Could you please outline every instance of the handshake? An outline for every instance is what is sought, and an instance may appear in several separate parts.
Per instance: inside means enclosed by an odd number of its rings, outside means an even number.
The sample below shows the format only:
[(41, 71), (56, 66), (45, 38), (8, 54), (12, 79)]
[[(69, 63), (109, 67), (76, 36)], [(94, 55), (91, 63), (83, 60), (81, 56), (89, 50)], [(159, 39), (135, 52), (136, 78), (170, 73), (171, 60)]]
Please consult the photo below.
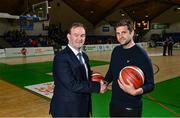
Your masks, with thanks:
[(92, 75), (92, 79), (91, 77), (92, 81), (95, 81), (100, 82), (100, 93), (102, 93), (106, 92), (108, 88), (108, 83), (103, 79), (105, 78), (101, 75), (102, 74), (96, 71), (93, 71)]
[(106, 81), (102, 80), (100, 82), (100, 93), (105, 93), (106, 92), (108, 87), (108, 83)]

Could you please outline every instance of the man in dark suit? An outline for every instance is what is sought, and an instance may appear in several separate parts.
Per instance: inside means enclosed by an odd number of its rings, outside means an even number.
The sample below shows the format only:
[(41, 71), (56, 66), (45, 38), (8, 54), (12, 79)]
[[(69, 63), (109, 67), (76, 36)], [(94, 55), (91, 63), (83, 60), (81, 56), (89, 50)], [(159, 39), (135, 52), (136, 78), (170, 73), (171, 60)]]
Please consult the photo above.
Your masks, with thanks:
[(89, 116), (91, 112), (91, 93), (94, 92), (99, 93), (99, 92), (103, 93), (106, 87), (106, 85), (101, 81), (102, 82), (97, 82), (91, 81), (91, 71), (90, 69), (88, 56), (83, 52), (81, 51), (81, 47), (82, 47), (85, 41), (86, 33), (84, 26), (80, 23), (73, 23), (69, 30), (69, 31), (67, 35), (68, 41), (68, 46), (64, 49), (56, 54), (54, 58), (53, 67), (53, 74), (55, 87), (54, 89), (54, 93), (51, 101), (50, 108), (50, 112), (53, 117), (89, 117)]
[(167, 47), (168, 47), (169, 38), (167, 36), (163, 43), (163, 56), (166, 56)]
[(168, 44), (168, 55), (171, 56), (172, 56), (173, 45), (174, 43), (173, 39), (170, 35), (168, 42), (167, 46)]

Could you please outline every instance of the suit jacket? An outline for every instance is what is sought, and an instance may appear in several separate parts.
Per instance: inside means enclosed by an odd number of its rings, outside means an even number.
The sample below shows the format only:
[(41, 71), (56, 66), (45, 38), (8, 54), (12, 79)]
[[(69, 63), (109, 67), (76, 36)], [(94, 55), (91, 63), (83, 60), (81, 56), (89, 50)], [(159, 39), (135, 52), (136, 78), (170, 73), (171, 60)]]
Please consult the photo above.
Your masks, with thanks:
[[(89, 114), (91, 110), (91, 93), (94, 92), (99, 92), (100, 90), (100, 84), (97, 82), (90, 81), (91, 76), (87, 79), (86, 72), (84, 65), (81, 65), (78, 59), (71, 49), (67, 46), (66, 48), (56, 54), (54, 58), (53, 65), (53, 75), (55, 87), (54, 88), (54, 93), (51, 101), (50, 108), (50, 113), (51, 113), (53, 117), (61, 117), (78, 116), (76, 117), (85, 116), (85, 117), (90, 115)], [(88, 75), (91, 75), (88, 56), (84, 53), (83, 52), (83, 57), (87, 66), (88, 70)]]

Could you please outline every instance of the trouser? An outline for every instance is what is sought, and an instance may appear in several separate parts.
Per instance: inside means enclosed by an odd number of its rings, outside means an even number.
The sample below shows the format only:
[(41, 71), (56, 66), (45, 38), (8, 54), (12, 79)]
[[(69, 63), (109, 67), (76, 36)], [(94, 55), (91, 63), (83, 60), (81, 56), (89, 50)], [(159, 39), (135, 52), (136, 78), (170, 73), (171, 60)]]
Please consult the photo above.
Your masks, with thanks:
[(166, 55), (167, 46), (163, 46), (163, 56), (167, 56)]
[(172, 56), (172, 52), (173, 48), (172, 50), (173, 46), (174, 45), (169, 45), (168, 48), (168, 55), (171, 56)]
[(140, 118), (142, 114), (142, 108), (121, 108), (111, 105), (110, 106), (110, 112), (109, 110), (110, 114), (110, 117), (133, 117)]

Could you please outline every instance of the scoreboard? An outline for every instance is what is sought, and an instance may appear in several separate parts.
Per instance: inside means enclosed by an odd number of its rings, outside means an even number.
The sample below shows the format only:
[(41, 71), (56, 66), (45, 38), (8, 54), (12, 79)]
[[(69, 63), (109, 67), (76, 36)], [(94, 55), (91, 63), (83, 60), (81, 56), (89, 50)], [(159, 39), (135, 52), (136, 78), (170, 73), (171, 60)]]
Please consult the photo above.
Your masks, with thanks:
[(140, 21), (134, 21), (134, 29), (137, 30), (149, 30), (150, 28), (150, 24), (149, 20), (144, 20)]

